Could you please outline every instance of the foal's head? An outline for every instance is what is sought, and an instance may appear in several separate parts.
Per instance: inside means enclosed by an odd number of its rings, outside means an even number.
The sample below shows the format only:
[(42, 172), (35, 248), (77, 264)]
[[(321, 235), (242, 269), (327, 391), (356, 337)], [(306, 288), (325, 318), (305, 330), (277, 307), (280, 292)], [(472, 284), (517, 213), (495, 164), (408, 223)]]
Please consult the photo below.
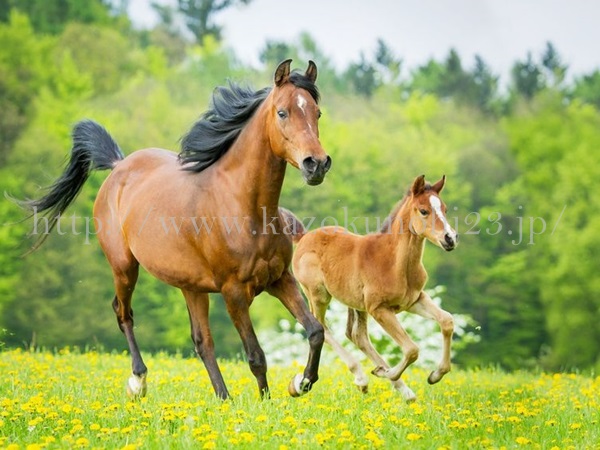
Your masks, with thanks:
[(447, 251), (453, 250), (456, 246), (458, 242), (458, 233), (451, 227), (446, 218), (446, 206), (439, 196), (445, 184), (445, 176), (431, 186), (425, 182), (425, 177), (423, 174), (415, 179), (410, 190), (408, 204), (410, 217), (409, 222), (411, 231), (415, 234), (426, 238), (433, 243)]
[(274, 80), (275, 85), (267, 100), (270, 142), (275, 154), (288, 162), (293, 166), (301, 170), (305, 181), (310, 185), (317, 185), (321, 183), (331, 166), (331, 159), (324, 151), (319, 141), (318, 120), (321, 114), (318, 104), (319, 94), (315, 84), (317, 73), (317, 68), (314, 62), (310, 61), (306, 73), (290, 72), (291, 59), (281, 63), (275, 71)]

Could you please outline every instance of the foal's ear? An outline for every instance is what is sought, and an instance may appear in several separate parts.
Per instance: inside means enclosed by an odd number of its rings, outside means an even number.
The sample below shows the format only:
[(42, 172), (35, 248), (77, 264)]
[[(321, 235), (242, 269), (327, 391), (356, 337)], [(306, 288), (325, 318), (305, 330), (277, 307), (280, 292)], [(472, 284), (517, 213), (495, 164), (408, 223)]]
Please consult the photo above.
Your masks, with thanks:
[(420, 194), (424, 192), (425, 188), (425, 175), (420, 175), (422, 176), (417, 177), (414, 181), (411, 188), (411, 193), (415, 196)]
[(444, 174), (441, 179), (435, 183), (432, 187), (432, 190), (436, 192), (438, 194), (443, 190), (445, 183), (446, 178)]
[(286, 82), (287, 82), (290, 74), (290, 66), (293, 59), (287, 59), (279, 64), (275, 72), (274, 77), (274, 81), (275, 85), (279, 87)]
[(313, 60), (309, 60), (308, 65), (308, 67), (306, 71), (305, 76), (314, 84), (317, 78), (317, 67)]

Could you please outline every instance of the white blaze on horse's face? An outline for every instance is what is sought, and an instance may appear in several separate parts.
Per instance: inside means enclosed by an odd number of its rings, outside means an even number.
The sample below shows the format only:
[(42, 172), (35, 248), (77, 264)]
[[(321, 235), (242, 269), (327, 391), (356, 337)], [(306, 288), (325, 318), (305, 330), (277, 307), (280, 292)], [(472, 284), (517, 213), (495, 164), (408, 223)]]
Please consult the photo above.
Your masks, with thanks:
[(297, 100), (297, 104), (300, 109), (304, 115), (306, 115), (305, 106), (307, 105), (307, 101), (303, 96), (302, 94), (298, 94)]
[[(457, 232), (451, 227), (446, 218), (442, 208), (442, 203), (439, 197), (435, 195), (430, 195), (429, 200), (433, 213), (433, 227), (436, 239), (435, 238), (436, 244), (448, 251), (454, 249), (457, 243)], [(443, 229), (440, 233), (436, 228), (435, 223), (438, 219), (443, 225)]]

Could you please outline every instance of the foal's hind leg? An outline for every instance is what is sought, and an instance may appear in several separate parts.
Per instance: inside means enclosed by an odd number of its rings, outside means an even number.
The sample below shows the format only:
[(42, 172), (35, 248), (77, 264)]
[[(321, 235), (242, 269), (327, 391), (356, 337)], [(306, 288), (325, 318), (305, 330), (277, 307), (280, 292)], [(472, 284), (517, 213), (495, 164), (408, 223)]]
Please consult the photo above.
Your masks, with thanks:
[(368, 377), (364, 372), (360, 362), (338, 342), (334, 338), (326, 323), (325, 317), (331, 298), (331, 294), (327, 291), (323, 285), (319, 285), (308, 288), (304, 288), (305, 293), (309, 301), (311, 311), (318, 321), (323, 325), (325, 334), (324, 335), (325, 340), (333, 349), (354, 376), (354, 383), (360, 391), (364, 393), (368, 392)]
[(215, 356), (214, 349), (214, 343), (209, 326), (209, 299), (208, 294), (182, 290), (186, 301), (190, 320), (192, 337), (195, 347), (196, 352), (203, 361), (216, 394), (219, 398), (226, 399), (230, 396), (226, 387)]
[[(346, 335), (377, 367), (385, 370), (389, 370), (389, 365), (375, 349), (373, 346), (369, 336), (367, 327), (368, 323), (368, 316), (366, 312), (348, 308), (348, 320), (347, 324)], [(412, 402), (416, 400), (416, 396), (412, 390), (407, 386), (401, 378), (390, 381), (394, 388), (399, 391), (407, 402)]]
[(135, 337), (133, 329), (134, 324), (131, 303), (132, 296), (138, 276), (139, 266), (138, 262), (132, 256), (129, 264), (117, 267), (113, 266), (113, 272), (116, 294), (112, 304), (114, 310), (116, 315), (119, 327), (126, 337), (130, 351), (132, 362), (132, 376), (128, 379), (127, 390), (128, 394), (132, 396), (145, 396), (147, 388), (146, 382), (147, 368), (142, 359)]
[(443, 354), (437, 370), (431, 372), (428, 378), (429, 384), (434, 384), (440, 381), (444, 375), (451, 371), (451, 342), (454, 329), (454, 324), (452, 315), (435, 304), (428, 294), (422, 292), (418, 300), (408, 311), (419, 315), (426, 318), (436, 320), (440, 326), (443, 337)]

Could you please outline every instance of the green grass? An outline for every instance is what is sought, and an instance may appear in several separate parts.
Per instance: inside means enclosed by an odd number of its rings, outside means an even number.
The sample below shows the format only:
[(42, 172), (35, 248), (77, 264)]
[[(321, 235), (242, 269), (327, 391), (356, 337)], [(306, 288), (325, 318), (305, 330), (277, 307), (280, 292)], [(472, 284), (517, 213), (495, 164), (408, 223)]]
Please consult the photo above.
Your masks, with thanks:
[(270, 367), (269, 372), (272, 400), (259, 401), (256, 384), (246, 364), (223, 361), (221, 366), (233, 400), (224, 402), (217, 400), (201, 362), (195, 359), (162, 355), (146, 356), (149, 373), (149, 396), (139, 401), (132, 401), (124, 394), (130, 363), (129, 356), (63, 351), (57, 353), (10, 350), (0, 353), (0, 447), (9, 449), (66, 448), (147, 448), (151, 449), (208, 448), (288, 449), (337, 448), (408, 448), (412, 449), (517, 448), (600, 449), (600, 379), (576, 374), (535, 374), (524, 372), (508, 374), (496, 370), (464, 371), (456, 370), (435, 386), (426, 385), (427, 372), (414, 368), (407, 369), (406, 380), (418, 396), (418, 402), (407, 405), (385, 380), (372, 378), (369, 393), (365, 395), (354, 388), (351, 376), (342, 365), (321, 366), (321, 379), (307, 396), (296, 399), (287, 396), (287, 383), (301, 367)]

